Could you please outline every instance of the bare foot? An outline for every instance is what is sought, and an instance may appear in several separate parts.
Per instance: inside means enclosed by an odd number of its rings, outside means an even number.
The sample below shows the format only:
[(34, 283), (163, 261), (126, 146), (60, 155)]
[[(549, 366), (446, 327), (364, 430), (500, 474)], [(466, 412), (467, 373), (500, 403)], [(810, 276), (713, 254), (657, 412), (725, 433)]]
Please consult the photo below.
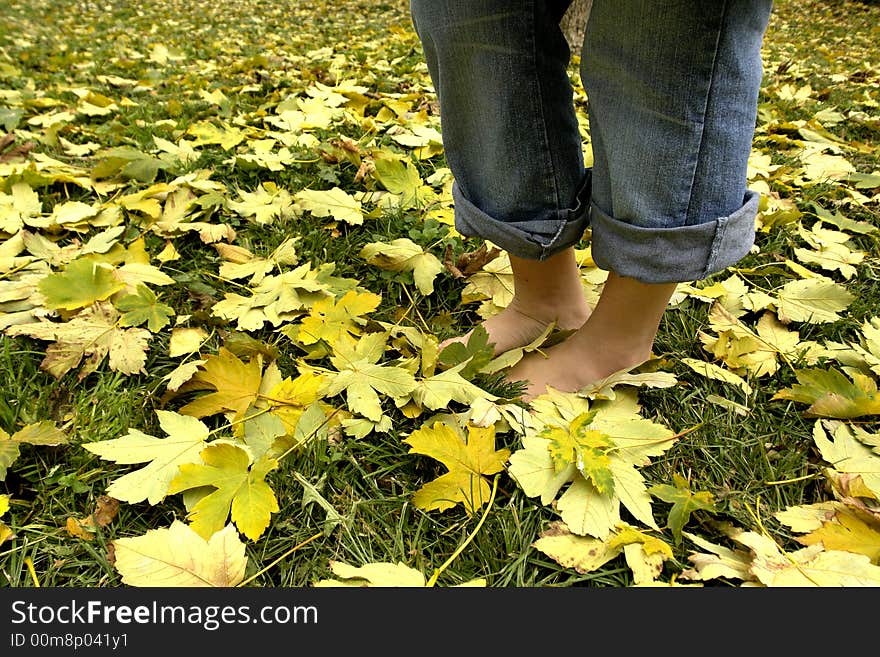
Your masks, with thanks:
[[(589, 316), (590, 310), (586, 303), (575, 308), (568, 308), (562, 313), (541, 312), (539, 308), (525, 308), (515, 298), (505, 309), (481, 323), (487, 332), (489, 343), (494, 343), (494, 354), (498, 355), (508, 350), (527, 345), (537, 339), (550, 325), (555, 323), (555, 328), (563, 330), (572, 330), (580, 328)], [(439, 346), (440, 351), (453, 342), (467, 342), (472, 330), (463, 335), (443, 341)]]
[(571, 338), (540, 352), (529, 352), (507, 372), (506, 379), (510, 381), (525, 381), (527, 385), (522, 397), (527, 402), (546, 392), (548, 386), (563, 392), (576, 392), (618, 371), (633, 368), (649, 359), (651, 355), (651, 347), (628, 351), (611, 349), (600, 340), (592, 341), (577, 333)]
[(675, 287), (675, 283), (648, 284), (610, 273), (594, 310), (587, 321), (568, 339), (543, 351), (528, 353), (506, 373), (508, 381), (527, 381), (527, 388), (522, 399), (529, 401), (546, 392), (548, 386), (563, 392), (575, 392), (618, 371), (632, 368), (649, 359), (660, 321)]
[[(572, 330), (580, 328), (590, 315), (590, 308), (586, 302), (578, 264), (573, 249), (568, 249), (544, 261), (530, 261), (509, 255), (514, 279), (514, 298), (505, 309), (481, 323), (486, 330), (489, 342), (494, 344), (494, 355), (534, 342), (552, 323), (559, 329)], [(470, 333), (443, 341), (439, 346), (441, 350), (453, 342), (466, 342)]]

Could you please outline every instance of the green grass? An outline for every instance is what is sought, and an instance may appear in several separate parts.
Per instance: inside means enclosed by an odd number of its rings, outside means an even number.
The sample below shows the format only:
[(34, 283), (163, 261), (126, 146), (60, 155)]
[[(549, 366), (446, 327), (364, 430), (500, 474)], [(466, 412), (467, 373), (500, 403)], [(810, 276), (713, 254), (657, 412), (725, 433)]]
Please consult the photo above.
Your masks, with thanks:
[[(133, 105), (111, 116), (79, 119), (58, 132), (71, 142), (151, 149), (153, 134), (175, 141), (195, 122), (215, 119), (251, 125), (289, 93), (344, 77), (369, 88), (371, 95), (419, 93), (427, 78), (404, 2), (340, 1), (329, 14), (324, 3), (287, 1), (139, 2), (97, 6), (86, 2), (11, 0), (2, 11), (6, 29), (0, 32), (0, 90), (18, 91), (21, 101), (0, 101), (0, 123), (40, 152), (76, 164), (90, 161), (66, 156), (53, 132), (26, 122), (54, 107), (77, 101), (73, 89), (87, 88), (115, 99), (128, 95)], [(508, 475), (500, 476), (496, 497), (481, 527), (458, 506), (442, 513), (421, 511), (412, 502), (413, 492), (445, 471), (435, 460), (411, 454), (403, 439), (419, 424), (394, 410), (392, 431), (313, 443), (286, 459), (268, 478), (281, 507), (264, 534), (248, 546), (250, 586), (307, 586), (329, 575), (329, 562), (402, 561), (429, 576), (467, 541), (471, 541), (441, 574), (440, 585), (456, 585), (482, 576), (491, 587), (624, 587), (634, 582), (622, 556), (587, 575), (561, 566), (531, 546), (558, 514), (525, 495)], [(0, 545), (0, 586), (33, 587), (28, 559), (41, 586), (121, 586), (113, 561), (111, 541), (166, 526), (187, 514), (179, 495), (157, 504), (122, 504), (118, 516), (91, 541), (70, 537), (65, 528), (66, 518), (86, 516), (111, 482), (128, 470), (97, 458), (80, 445), (121, 437), (131, 428), (162, 436), (155, 411), (178, 409), (184, 399), (166, 394), (164, 377), (180, 363), (167, 356), (168, 333), (159, 333), (151, 340), (144, 374), (122, 375), (103, 366), (80, 381), (75, 370), (57, 380), (40, 368), (47, 344), (30, 338), (0, 336), (0, 428), (11, 434), (28, 423), (51, 419), (70, 436), (70, 444), (52, 447), (23, 445), (0, 488), (12, 501), (4, 518), (17, 537)], [(771, 399), (777, 391), (797, 382), (790, 366), (753, 383), (753, 394), (698, 376), (678, 360), (685, 357), (708, 359), (696, 334), (707, 327), (708, 304), (688, 297), (665, 315), (653, 351), (680, 380), (674, 388), (638, 390), (643, 415), (686, 435), (642, 472), (649, 484), (670, 483), (676, 473), (689, 479), (692, 490), (713, 493), (719, 513), (694, 513), (685, 530), (722, 542), (715, 519), (752, 529), (762, 522), (788, 550), (801, 547), (772, 512), (829, 498), (821, 461), (812, 440), (813, 419), (804, 417), (802, 404)], [(778, 121), (807, 121), (826, 107), (854, 114), (829, 129), (843, 141), (860, 145), (850, 159), (862, 174), (880, 170), (877, 82), (880, 78), (880, 5), (848, 1), (798, 2), (777, 1), (765, 45), (765, 79), (761, 95), (762, 116)], [(464, 282), (442, 272), (432, 295), (420, 295), (410, 278), (368, 267), (356, 254), (369, 242), (409, 237), (441, 258), (448, 244), (456, 255), (480, 246), (413, 210), (370, 217), (362, 227), (338, 223), (332, 236), (326, 220), (303, 215), (264, 227), (221, 208), (211, 219), (235, 227), (237, 244), (264, 255), (293, 235), (301, 262), (335, 263), (334, 275), (354, 279), (383, 298), (372, 319), (413, 325), (444, 338), (467, 329), (478, 318), (476, 306), (459, 302)], [(160, 291), (160, 299), (212, 333), (204, 353), (214, 353), (238, 332), (209, 312), (226, 292), (240, 292), (247, 280), (223, 281), (216, 274), (222, 258), (193, 234), (172, 238), (181, 258), (161, 266), (176, 282)], [(203, 168), (231, 191), (271, 181), (293, 192), (306, 187), (357, 189), (355, 164), (328, 162), (305, 149), (299, 162), (275, 173), (232, 166), (228, 151), (205, 147), (198, 161), (178, 170), (158, 172), (157, 183)], [(858, 236), (852, 241), (868, 255), (846, 287), (857, 297), (840, 322), (797, 326), (802, 340), (845, 341), (880, 308), (876, 236)], [(772, 289), (783, 284), (782, 265), (802, 243), (793, 225), (758, 233), (759, 252), (738, 263), (751, 285)], [(840, 184), (795, 187), (782, 175), (770, 187), (808, 213), (813, 201), (831, 209), (848, 197)], [(249, 335), (289, 375), (303, 351), (269, 326)], [(45, 208), (67, 199), (94, 202), (95, 196), (75, 185), (55, 182), (38, 189)], [(297, 475), (313, 485), (342, 518), (330, 527), (319, 503), (305, 501)], [(879, 225), (876, 197), (871, 203), (840, 205), (847, 218)], [(131, 215), (131, 237), (144, 233), (147, 251), (155, 256), (166, 242)], [(688, 566), (689, 542), (684, 541), (666, 566), (665, 579)], [(776, 92), (786, 84), (815, 90), (806, 102), (782, 101)], [(100, 76), (119, 76), (149, 84), (149, 91), (122, 91)], [(770, 150), (776, 164), (791, 164), (791, 155), (773, 148), (759, 128), (755, 148)], [(160, 65), (147, 57), (158, 43), (185, 57)], [(749, 407), (746, 417), (712, 401), (716, 395)], [(446, 164), (440, 156), (419, 163), (423, 177)], [(202, 98), (200, 93), (223, 90), (229, 103), (218, 106)], [(516, 450), (520, 437), (511, 432), (498, 434), (498, 444)], [(657, 501), (654, 510), (661, 524), (670, 505)], [(510, 393), (499, 381), (483, 381), (493, 392)], [(362, 137), (360, 126), (345, 124), (353, 140)], [(337, 133), (319, 133), (325, 150)], [(339, 72), (332, 53), (349, 57)], [(864, 418), (867, 429), (876, 431), (876, 418)], [(147, 186), (132, 180), (126, 193)], [(721, 272), (706, 283), (721, 280), (732, 272)], [(61, 245), (72, 236), (54, 235)]]

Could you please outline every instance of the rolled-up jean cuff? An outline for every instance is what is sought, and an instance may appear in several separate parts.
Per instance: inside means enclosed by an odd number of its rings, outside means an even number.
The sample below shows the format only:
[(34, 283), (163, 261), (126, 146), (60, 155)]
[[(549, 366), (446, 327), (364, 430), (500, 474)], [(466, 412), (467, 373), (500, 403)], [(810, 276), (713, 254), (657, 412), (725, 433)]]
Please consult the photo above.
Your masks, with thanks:
[(525, 259), (542, 261), (579, 242), (590, 221), (589, 206), (590, 184), (590, 171), (586, 170), (573, 207), (567, 209), (547, 211), (547, 218), (535, 218), (519, 221), (502, 221), (486, 213), (469, 200), (454, 181), (452, 189), (456, 230), (464, 236), (481, 237), (512, 255)]
[(592, 257), (600, 268), (647, 283), (668, 283), (701, 280), (735, 263), (748, 253), (755, 239), (755, 221), (760, 195), (748, 189), (742, 207), (732, 214), (703, 224), (666, 228), (649, 228), (634, 226), (609, 216), (593, 204), (591, 220), (592, 230)]

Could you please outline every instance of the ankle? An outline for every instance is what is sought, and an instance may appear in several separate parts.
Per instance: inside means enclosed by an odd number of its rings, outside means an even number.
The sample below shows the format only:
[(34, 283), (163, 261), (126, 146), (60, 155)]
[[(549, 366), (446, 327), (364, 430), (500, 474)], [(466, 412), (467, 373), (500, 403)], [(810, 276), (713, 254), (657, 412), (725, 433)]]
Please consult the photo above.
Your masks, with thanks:
[(532, 318), (546, 324), (554, 322), (565, 328), (579, 328), (590, 315), (590, 308), (586, 301), (582, 290), (576, 295), (564, 295), (551, 292), (545, 295), (538, 295), (527, 293), (515, 294), (508, 307), (515, 312), (524, 316)]
[(593, 364), (599, 369), (611, 372), (633, 367), (649, 359), (652, 353), (656, 332), (644, 330), (633, 330), (633, 327), (617, 327), (613, 330), (599, 330), (591, 319), (582, 329), (569, 339), (583, 350)]

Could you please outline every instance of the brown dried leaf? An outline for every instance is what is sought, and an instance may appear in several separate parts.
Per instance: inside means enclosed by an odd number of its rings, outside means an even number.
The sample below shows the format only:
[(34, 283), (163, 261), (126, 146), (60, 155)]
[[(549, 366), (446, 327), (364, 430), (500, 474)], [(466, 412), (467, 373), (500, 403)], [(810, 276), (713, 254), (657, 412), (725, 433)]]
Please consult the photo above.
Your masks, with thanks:
[(476, 251), (468, 252), (461, 254), (457, 259), (455, 263), (452, 262), (452, 255), (451, 246), (447, 246), (444, 256), (444, 264), (449, 272), (456, 278), (467, 278), (482, 269), (484, 265), (493, 260), (501, 254), (501, 250), (496, 247), (489, 249), (484, 242)]

